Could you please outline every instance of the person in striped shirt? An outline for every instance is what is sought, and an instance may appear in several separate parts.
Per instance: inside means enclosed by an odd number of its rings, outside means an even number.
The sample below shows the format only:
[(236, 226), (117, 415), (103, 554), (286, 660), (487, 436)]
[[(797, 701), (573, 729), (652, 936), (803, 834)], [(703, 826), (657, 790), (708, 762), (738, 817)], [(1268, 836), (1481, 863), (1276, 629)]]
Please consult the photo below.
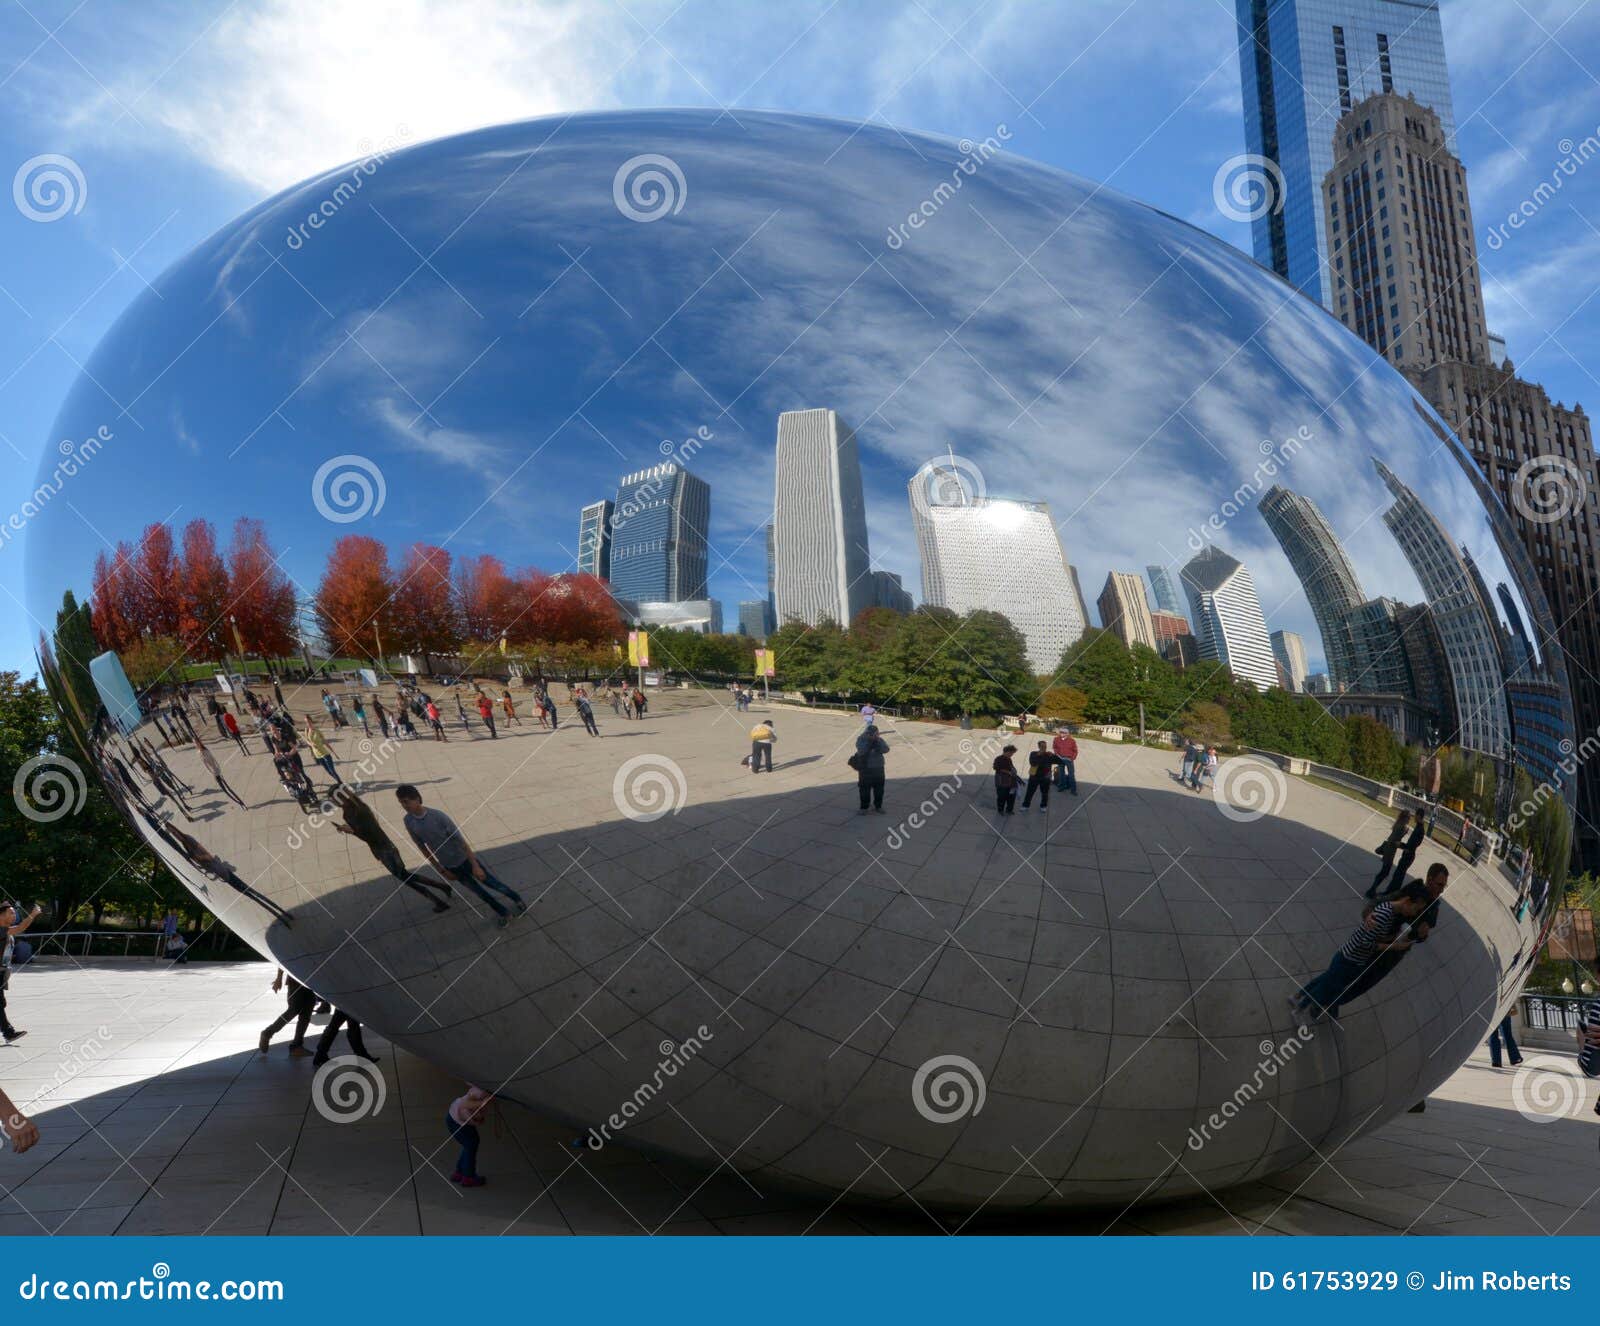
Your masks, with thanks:
[(1334, 955), (1325, 971), (1305, 984), (1290, 1001), (1297, 1013), (1315, 1009), (1313, 1016), (1337, 1018), (1340, 1004), (1358, 984), (1370, 966), (1385, 954), (1405, 952), (1413, 942), (1410, 923), (1425, 910), (1432, 900), (1422, 884), (1412, 884), (1396, 897), (1373, 908)]

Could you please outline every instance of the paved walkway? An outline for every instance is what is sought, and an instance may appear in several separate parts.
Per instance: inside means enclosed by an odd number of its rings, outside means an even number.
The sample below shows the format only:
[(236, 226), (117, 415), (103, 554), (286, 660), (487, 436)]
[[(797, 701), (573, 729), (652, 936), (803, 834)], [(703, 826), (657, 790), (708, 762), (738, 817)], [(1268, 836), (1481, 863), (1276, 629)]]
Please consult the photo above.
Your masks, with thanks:
[[(0, 1234), (259, 1234), (924, 1233), (948, 1228), (950, 1217), (799, 1198), (723, 1171), (709, 1174), (612, 1145), (598, 1154), (573, 1149), (568, 1130), (521, 1108), (505, 1107), (498, 1128), (486, 1129), (481, 1164), (490, 1184), (466, 1193), (446, 1180), (454, 1152), (444, 1141), (443, 1114), (459, 1083), (372, 1035), (385, 1090), (381, 1108), (351, 1123), (334, 1122), (313, 1106), (311, 1061), (289, 1058), (281, 1040), (266, 1057), (254, 1048), (258, 1030), (282, 1008), (264, 963), (188, 965), (54, 960), (32, 964), (14, 977), (11, 1010), (31, 1035), (0, 1053), (0, 1081), (41, 1126), (43, 1141), (23, 1156), (0, 1152)], [(1522, 1080), (1524, 1101), (1571, 1101), (1566, 1117), (1534, 1120), (1516, 1107), (1517, 1076), (1491, 1069), (1480, 1051), (1432, 1098), (1424, 1115), (1407, 1115), (1332, 1154), (1262, 1183), (1118, 1217), (1115, 1211), (968, 1225), (970, 1232), (1103, 1233), (1600, 1234), (1600, 1121), (1590, 1112), (1595, 1088), (1577, 1076), (1572, 1056), (1529, 1049), (1526, 1068), (1548, 1057), (1540, 1082)]]

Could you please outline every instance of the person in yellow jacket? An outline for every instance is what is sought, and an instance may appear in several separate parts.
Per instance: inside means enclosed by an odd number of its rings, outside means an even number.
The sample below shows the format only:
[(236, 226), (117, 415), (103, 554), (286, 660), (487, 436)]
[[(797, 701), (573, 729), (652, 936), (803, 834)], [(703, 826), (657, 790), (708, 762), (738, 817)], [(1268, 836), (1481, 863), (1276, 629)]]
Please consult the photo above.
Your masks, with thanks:
[(343, 781), (336, 769), (332, 751), (316, 723), (308, 715), (305, 720), (303, 737), (317, 763), (321, 765), (333, 780), (335, 786), (342, 785)]
[(775, 739), (775, 732), (771, 721), (761, 721), (749, 731), (752, 745), (749, 763), (752, 774), (761, 772), (764, 763), (767, 772), (772, 772), (772, 746)]

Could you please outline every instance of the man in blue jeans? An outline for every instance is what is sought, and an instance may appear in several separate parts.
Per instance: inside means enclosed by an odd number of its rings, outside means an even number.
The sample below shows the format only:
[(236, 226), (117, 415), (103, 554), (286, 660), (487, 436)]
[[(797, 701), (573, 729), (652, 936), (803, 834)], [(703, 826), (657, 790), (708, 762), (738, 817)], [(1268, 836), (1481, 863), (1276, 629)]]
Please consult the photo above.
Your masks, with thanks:
[[(486, 903), (497, 915), (497, 925), (504, 928), (513, 914), (522, 915), (528, 908), (519, 895), (488, 871), (470, 847), (454, 821), (442, 811), (425, 807), (419, 791), (413, 784), (403, 784), (396, 788), (396, 796), (404, 812), (404, 824), (412, 839), (438, 871), (455, 880)], [(512, 900), (514, 912), (510, 911), (492, 895), (491, 890)]]

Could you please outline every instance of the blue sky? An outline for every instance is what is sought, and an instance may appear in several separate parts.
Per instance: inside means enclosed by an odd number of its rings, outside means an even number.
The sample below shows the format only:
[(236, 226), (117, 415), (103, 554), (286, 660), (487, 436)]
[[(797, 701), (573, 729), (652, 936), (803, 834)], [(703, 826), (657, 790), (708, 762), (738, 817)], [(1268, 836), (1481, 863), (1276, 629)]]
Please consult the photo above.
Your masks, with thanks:
[[(1247, 231), (1216, 213), (1211, 184), (1219, 165), (1244, 148), (1231, 5), (1209, 0), (1143, 0), (1065, 5), (791, 4), (782, 6), (674, 5), (389, 4), (378, 22), (367, 4), (121, 5), (0, 6), (0, 161), (12, 171), (43, 153), (71, 157), (85, 180), (82, 209), (46, 224), (0, 208), (0, 456), (0, 511), (19, 509), (66, 393), (109, 325), (174, 261), (240, 214), (298, 180), (382, 146), (419, 142), (485, 124), (575, 110), (672, 105), (726, 109), (776, 108), (851, 117), (980, 141), (1006, 126), (1008, 150), (1109, 184), (1245, 247)], [(1567, 139), (1581, 140), (1600, 124), (1600, 10), (1579, 4), (1464, 0), (1443, 6), (1460, 134), (1480, 235), (1550, 175)], [(1600, 399), (1593, 367), (1600, 362), (1600, 228), (1600, 162), (1592, 162), (1497, 251), (1482, 243), (1490, 319), (1522, 370), (1564, 401)], [(31, 669), (32, 626), (23, 610), (18, 547), (0, 546), (0, 665)], [(182, 460), (186, 419), (165, 417), (173, 443), (152, 449), (150, 469)], [(916, 565), (891, 543), (879, 560), (915, 585)], [(457, 443), (442, 420), (426, 437), (443, 449)], [(732, 581), (712, 586), (730, 600), (742, 594)]]

